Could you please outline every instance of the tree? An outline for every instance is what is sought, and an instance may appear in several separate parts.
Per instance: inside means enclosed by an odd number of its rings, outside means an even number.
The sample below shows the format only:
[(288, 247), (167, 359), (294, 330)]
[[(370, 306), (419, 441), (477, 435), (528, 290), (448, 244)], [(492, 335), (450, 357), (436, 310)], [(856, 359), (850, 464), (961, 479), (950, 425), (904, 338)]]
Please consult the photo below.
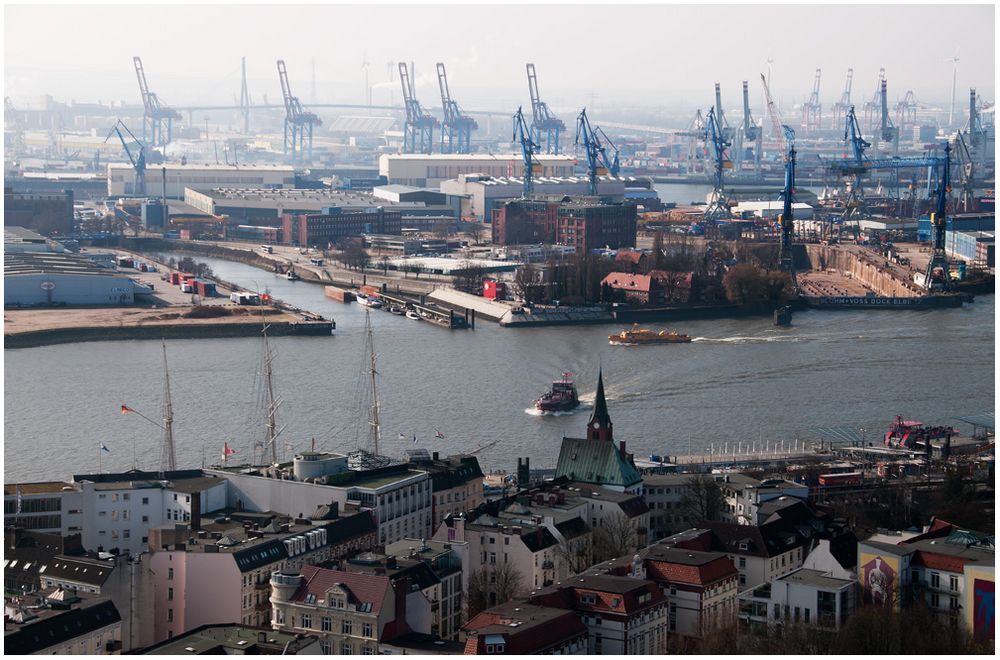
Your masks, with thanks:
[(741, 263), (730, 268), (724, 276), (722, 282), (727, 298), (734, 303), (747, 306), (780, 304), (791, 298), (793, 294), (790, 277), (787, 273), (780, 271), (765, 271), (747, 263)]
[(433, 223), (432, 227), (432, 231), (435, 237), (441, 239), (446, 239), (449, 237), (451, 228), (451, 222), (447, 220), (441, 220)]
[(623, 557), (631, 557), (639, 547), (639, 535), (633, 520), (620, 511), (605, 517), (599, 521), (599, 525), (593, 529), (594, 563), (598, 563), (612, 558)]
[(523, 590), (524, 583), (521, 575), (510, 563), (506, 563), (484, 566), (470, 574), (466, 598), (467, 620), (486, 609), (495, 605), (507, 602)]
[(474, 221), (469, 221), (464, 223), (463, 232), (470, 237), (476, 245), (479, 245), (486, 230), (486, 228), (484, 224)]
[(190, 273), (198, 277), (211, 277), (213, 274), (212, 269), (205, 263), (195, 261), (192, 257), (184, 256), (176, 264), (176, 269), (182, 272)]
[(453, 272), (453, 284), (458, 289), (470, 293), (478, 294), (482, 285), (482, 282), (488, 272), (486, 268), (473, 262), (466, 260), (460, 266), (460, 268)]
[(529, 264), (524, 264), (516, 270), (511, 285), (515, 298), (521, 300), (526, 303), (537, 302), (537, 295), (539, 292), (539, 274), (537, 268)]
[(685, 481), (685, 489), (680, 505), (683, 514), (692, 525), (703, 521), (715, 520), (724, 509), (725, 501), (722, 491), (718, 484), (710, 475), (702, 474), (694, 474)]
[(594, 559), (594, 542), (593, 531), (571, 539), (564, 540), (556, 549), (556, 555), (566, 565), (569, 575), (579, 574), (597, 563)]
[(663, 269), (665, 259), (663, 242), (664, 240), (663, 231), (657, 230), (654, 235), (652, 250), (652, 258), (651, 263), (652, 269)]
[(354, 242), (352, 242), (344, 246), (340, 259), (345, 266), (364, 272), (370, 262), (370, 257), (367, 251), (360, 245)]

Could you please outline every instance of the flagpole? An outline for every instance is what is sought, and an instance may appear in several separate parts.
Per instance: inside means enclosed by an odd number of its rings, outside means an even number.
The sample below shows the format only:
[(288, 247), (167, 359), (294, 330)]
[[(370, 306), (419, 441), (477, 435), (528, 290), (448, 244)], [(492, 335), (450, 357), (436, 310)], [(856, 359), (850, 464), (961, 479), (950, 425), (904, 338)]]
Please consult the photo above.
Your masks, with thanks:
[(98, 448), (99, 460), (99, 474), (103, 474), (103, 449), (100, 443)]

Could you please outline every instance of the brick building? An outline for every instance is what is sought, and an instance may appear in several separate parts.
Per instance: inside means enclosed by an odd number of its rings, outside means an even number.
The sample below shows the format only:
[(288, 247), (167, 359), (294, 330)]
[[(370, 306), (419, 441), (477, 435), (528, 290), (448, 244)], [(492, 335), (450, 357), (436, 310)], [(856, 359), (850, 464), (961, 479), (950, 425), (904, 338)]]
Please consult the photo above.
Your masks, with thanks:
[(653, 270), (646, 274), (623, 272), (611, 272), (602, 281), (602, 287), (607, 286), (614, 301), (625, 302), (638, 305), (657, 304), (682, 304), (690, 302), (695, 281), (694, 272), (677, 272), (658, 270)]
[(282, 219), (281, 242), (294, 245), (326, 247), (348, 237), (358, 237), (364, 234), (385, 234), (400, 235), (402, 226), (402, 215), (400, 211), (386, 210), (380, 207), (361, 210), (343, 210), (336, 208), (326, 209), (323, 214), (296, 215), (284, 214)]
[(574, 246), (578, 253), (604, 248), (616, 249), (635, 245), (636, 235), (636, 207), (626, 202), (618, 203), (602, 203), (593, 198), (556, 197), (508, 201), (493, 210), (492, 225), (492, 239), (494, 244), (499, 246), (542, 243)]
[(15, 192), (12, 188), (4, 187), (4, 226), (20, 226), (36, 231), (46, 236), (72, 234), (74, 226), (74, 195), (72, 189), (59, 192), (26, 190)]

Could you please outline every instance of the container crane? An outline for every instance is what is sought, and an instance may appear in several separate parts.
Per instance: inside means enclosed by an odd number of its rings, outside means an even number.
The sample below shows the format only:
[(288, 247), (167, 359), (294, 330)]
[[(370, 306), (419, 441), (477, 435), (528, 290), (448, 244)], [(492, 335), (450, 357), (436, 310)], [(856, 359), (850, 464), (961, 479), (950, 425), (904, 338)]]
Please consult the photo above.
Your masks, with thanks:
[(855, 106), (850, 106), (845, 123), (843, 140), (849, 145), (851, 152), (851, 161), (855, 167), (846, 166), (840, 170), (842, 176), (851, 178), (850, 190), (846, 193), (845, 210), (842, 220), (845, 224), (854, 220), (855, 235), (859, 233), (860, 227), (858, 221), (869, 216), (864, 194), (863, 180), (867, 172), (865, 151), (872, 145), (863, 138), (855, 112)]
[(172, 125), (174, 120), (180, 120), (182, 115), (161, 102), (157, 95), (149, 90), (142, 62), (140, 56), (134, 56), (133, 60), (144, 108), (143, 121), (143, 142), (148, 139), (148, 143), (154, 148), (162, 148), (172, 141)]
[(714, 87), (715, 95), (715, 101), (716, 115), (721, 134), (726, 141), (731, 141), (733, 136), (733, 132), (724, 114), (721, 99), (721, 88), (720, 83), (715, 83)]
[(784, 187), (781, 196), (783, 200), (783, 210), (778, 219), (781, 235), (779, 258), (780, 269), (789, 274), (794, 292), (798, 292), (797, 280), (795, 271), (793, 247), (794, 225), (793, 207), (795, 187), (795, 160), (796, 152), (793, 145), (789, 150), (785, 163), (785, 178)]
[(902, 100), (896, 103), (895, 108), (895, 120), (896, 124), (903, 133), (910, 131), (915, 127), (917, 123), (916, 114), (918, 109), (922, 107), (917, 101), (913, 90), (908, 90)]
[(733, 166), (725, 150), (731, 145), (723, 136), (714, 107), (709, 110), (707, 122), (714, 166), (714, 185), (712, 195), (704, 214), (705, 221), (712, 223), (720, 219), (727, 219), (732, 217), (729, 203), (724, 186), (724, 174), (727, 169), (732, 169)]
[(960, 167), (961, 194), (959, 203), (964, 213), (973, 212), (975, 203), (974, 190), (975, 171), (974, 162), (971, 152), (965, 139), (963, 131), (959, 130), (956, 135), (955, 142), (955, 149), (959, 157)]
[(534, 159), (534, 155), (540, 146), (532, 140), (530, 130), (527, 125), (520, 106), (513, 116), (513, 132), (512, 141), (520, 144), (522, 152), (523, 166), (523, 198), (529, 197), (533, 191), (533, 178), (536, 168), (541, 169)]
[(690, 138), (688, 145), (688, 172), (694, 172), (694, 161), (702, 159), (703, 153), (699, 148), (699, 142), (707, 142), (707, 131), (703, 115), (700, 109), (698, 109), (695, 116), (688, 125), (685, 130), (677, 133), (678, 136)]
[(969, 145), (973, 151), (977, 150), (980, 145), (981, 139), (984, 132), (981, 116), (980, 117), (977, 100), (976, 88), (970, 88), (969, 107), (969, 117), (968, 122), (965, 127), (966, 134), (969, 135)]
[[(133, 195), (140, 197), (145, 196), (145, 173), (146, 165), (145, 146), (119, 118), (109, 133), (104, 142), (107, 143), (113, 135), (117, 135), (135, 172), (135, 179), (133, 187)], [(123, 135), (122, 128), (132, 140), (133, 148), (130, 149), (129, 144)]]
[(926, 270), (924, 284), (926, 288), (932, 291), (949, 291), (952, 285), (949, 270), (949, 265), (945, 251), (947, 218), (946, 211), (947, 196), (951, 190), (950, 184), (951, 144), (945, 144), (945, 153), (937, 193), (937, 211), (931, 214), (930, 219), (933, 235), (933, 242), (932, 255)]
[(879, 129), (881, 98), (881, 90), (882, 84), (885, 80), (885, 67), (879, 69), (878, 79), (873, 96), (867, 101), (863, 105), (865, 129), (869, 135), (875, 135)]
[(440, 124), (435, 117), (425, 111), (417, 99), (407, 66), (405, 62), (400, 62), (398, 66), (403, 94), (406, 119), (404, 129), (404, 153), (421, 153), (430, 154), (432, 150), (434, 128)]
[(609, 158), (605, 144), (601, 141), (601, 135), (610, 145), (610, 141), (599, 126), (596, 130), (592, 128), (584, 108), (578, 117), (575, 144), (583, 144), (586, 156), (589, 182), (589, 195), (598, 195), (598, 176), (604, 176), (609, 174), (616, 175), (618, 167), (618, 153), (616, 148), (614, 152), (614, 158)]
[(441, 153), (450, 153), (467, 154), (471, 152), (471, 132), (479, 127), (473, 118), (462, 112), (457, 102), (451, 98), (444, 63), (437, 63), (437, 72), (439, 85), (444, 113), (441, 135)]
[(532, 124), (533, 138), (535, 142), (542, 143), (542, 134), (544, 134), (545, 153), (559, 154), (559, 141), (560, 133), (566, 130), (564, 122), (551, 113), (546, 103), (540, 99), (534, 63), (528, 63), (526, 67), (533, 115)]
[(283, 97), (285, 110), (284, 129), (284, 152), (286, 157), (294, 163), (302, 162), (303, 155), (307, 159), (312, 159), (313, 128), (322, 124), (321, 120), (314, 112), (305, 111), (297, 96), (292, 95), (285, 65), (284, 60), (277, 60), (277, 66)]
[(802, 105), (802, 128), (808, 131), (821, 130), (821, 117), (822, 107), (819, 96), (820, 92), (821, 73), (821, 69), (817, 68), (815, 73), (814, 84), (809, 100)]
[(853, 80), (853, 68), (847, 69), (847, 77), (844, 90), (840, 99), (833, 107), (833, 119), (834, 127), (840, 125), (842, 119), (847, 113), (848, 109), (852, 107), (851, 99), (851, 95)]
[(742, 83), (743, 103), (743, 117), (740, 127), (736, 132), (733, 149), (734, 159), (740, 171), (743, 171), (748, 148), (752, 145), (753, 153), (753, 170), (755, 175), (760, 176), (762, 145), (762, 130), (752, 116), (749, 103), (748, 83), (745, 79)]

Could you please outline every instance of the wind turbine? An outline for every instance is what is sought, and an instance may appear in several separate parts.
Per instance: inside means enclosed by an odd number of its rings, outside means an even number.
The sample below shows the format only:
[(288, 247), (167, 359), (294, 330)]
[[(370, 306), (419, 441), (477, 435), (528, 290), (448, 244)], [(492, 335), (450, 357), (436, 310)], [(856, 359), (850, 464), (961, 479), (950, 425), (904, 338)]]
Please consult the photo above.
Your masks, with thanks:
[(369, 85), (369, 69), (370, 63), (367, 61), (366, 54), (363, 54), (363, 60), (361, 66), (364, 77), (364, 85), (366, 105), (368, 106), (369, 114), (370, 114), (372, 98), (371, 89)]
[(944, 61), (947, 62), (953, 62), (953, 85), (951, 99), (951, 104), (949, 114), (949, 119), (948, 126), (950, 130), (954, 125), (953, 120), (955, 108), (957, 81), (957, 69), (959, 60), (958, 53), (958, 48), (956, 48), (956, 52), (954, 57)]

